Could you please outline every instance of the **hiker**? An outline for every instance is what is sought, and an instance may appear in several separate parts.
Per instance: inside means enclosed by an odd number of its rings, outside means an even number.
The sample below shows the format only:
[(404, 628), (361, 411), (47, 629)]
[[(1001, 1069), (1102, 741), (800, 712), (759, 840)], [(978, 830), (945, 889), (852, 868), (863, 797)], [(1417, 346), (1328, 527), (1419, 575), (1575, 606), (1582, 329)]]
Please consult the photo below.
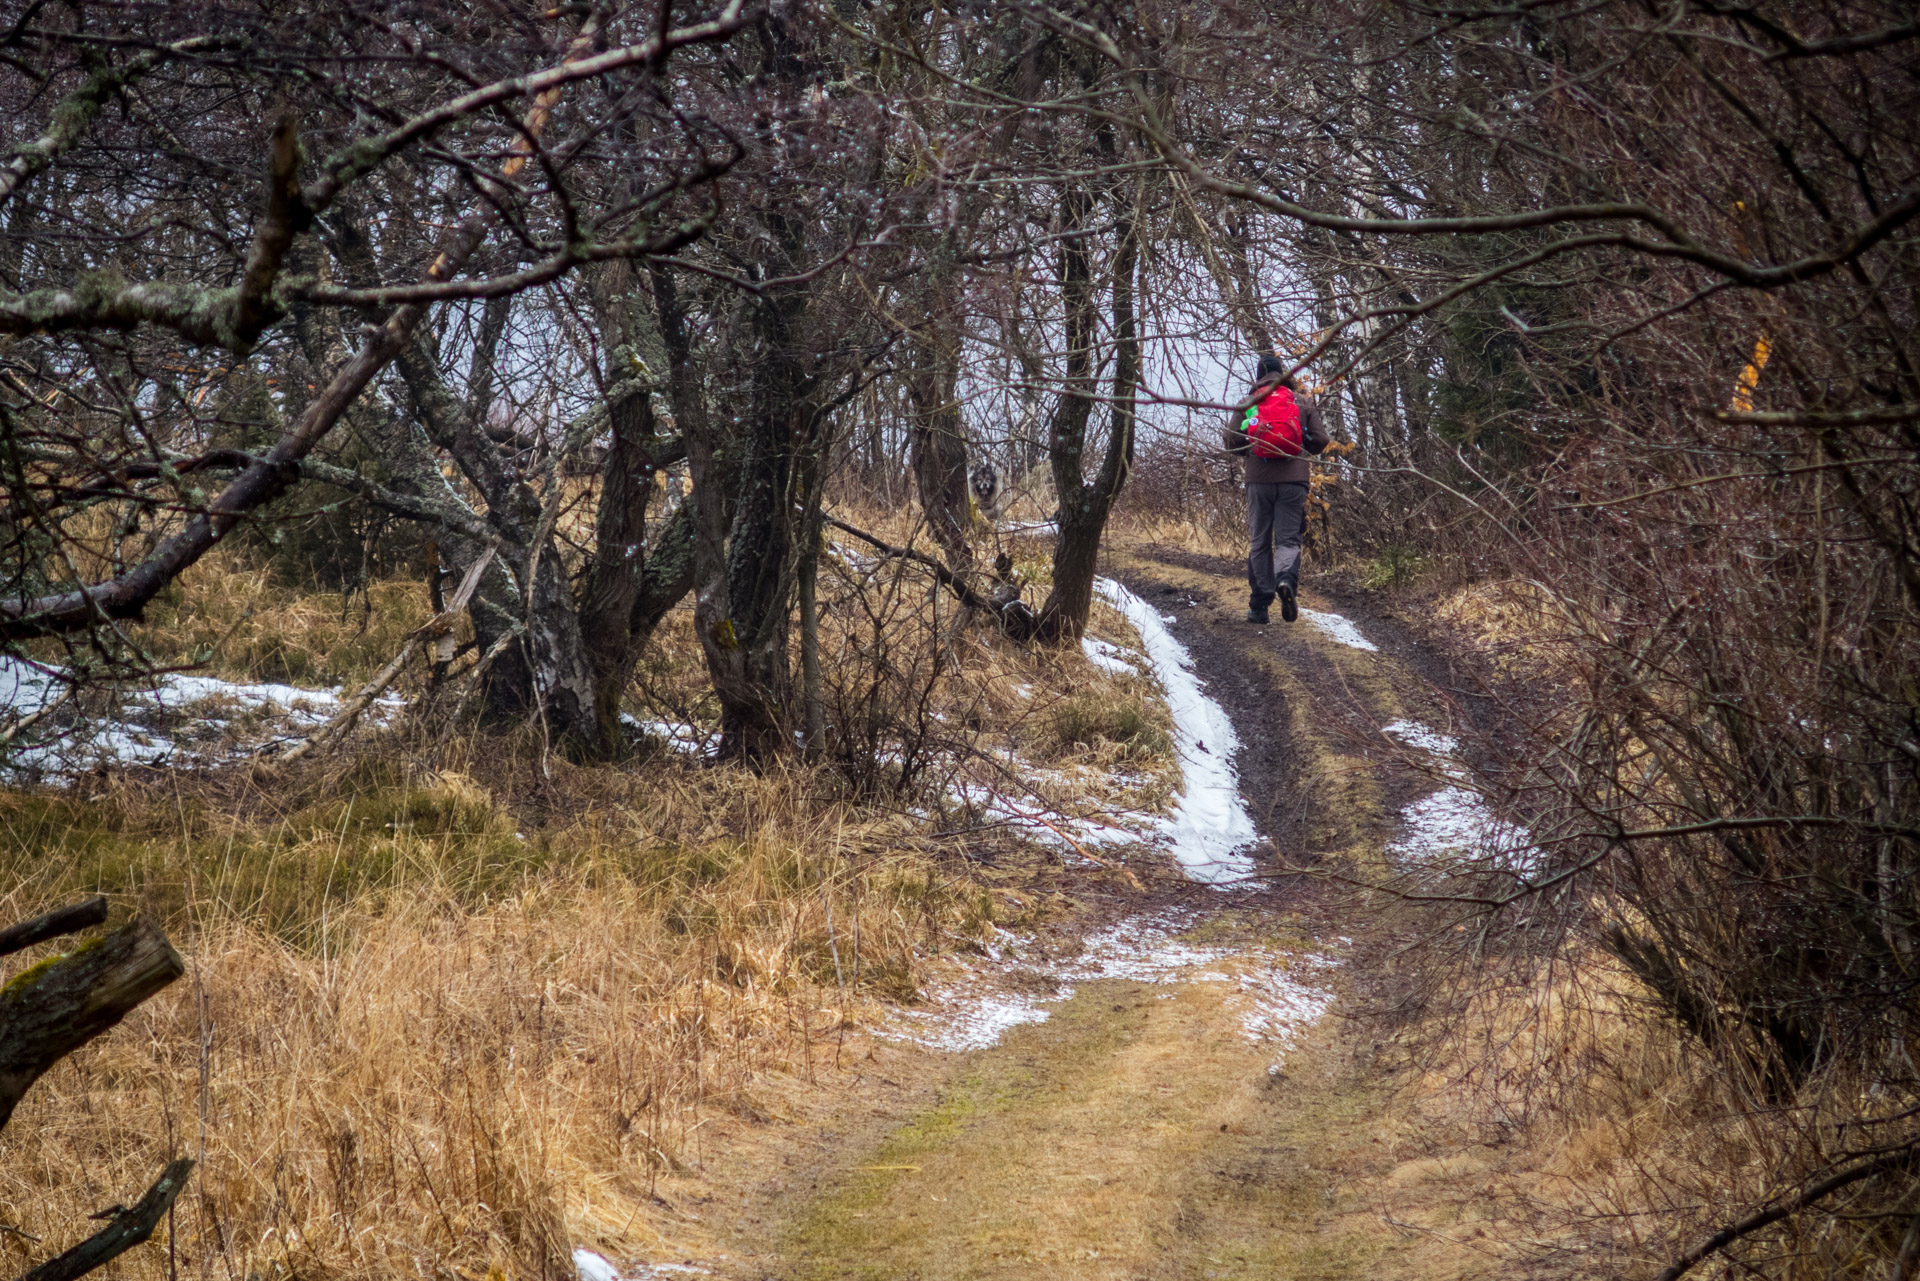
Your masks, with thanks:
[(1247, 623), (1267, 625), (1269, 604), (1278, 596), (1284, 622), (1296, 621), (1300, 552), (1309, 475), (1307, 454), (1320, 454), (1330, 441), (1312, 397), (1299, 393), (1284, 361), (1276, 355), (1260, 355), (1253, 389), (1231, 413), (1222, 437), (1227, 451), (1246, 457), (1249, 548), (1247, 563), (1250, 594)]

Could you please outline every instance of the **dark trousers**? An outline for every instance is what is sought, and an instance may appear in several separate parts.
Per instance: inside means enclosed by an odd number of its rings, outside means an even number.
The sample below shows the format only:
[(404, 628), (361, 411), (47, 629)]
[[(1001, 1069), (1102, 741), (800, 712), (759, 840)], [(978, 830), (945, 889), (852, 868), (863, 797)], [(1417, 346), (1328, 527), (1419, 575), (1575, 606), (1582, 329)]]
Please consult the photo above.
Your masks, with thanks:
[(1307, 483), (1249, 483), (1245, 486), (1248, 505), (1249, 552), (1247, 562), (1250, 593), (1254, 607), (1263, 607), (1274, 599), (1281, 583), (1297, 590), (1301, 542), (1304, 529)]

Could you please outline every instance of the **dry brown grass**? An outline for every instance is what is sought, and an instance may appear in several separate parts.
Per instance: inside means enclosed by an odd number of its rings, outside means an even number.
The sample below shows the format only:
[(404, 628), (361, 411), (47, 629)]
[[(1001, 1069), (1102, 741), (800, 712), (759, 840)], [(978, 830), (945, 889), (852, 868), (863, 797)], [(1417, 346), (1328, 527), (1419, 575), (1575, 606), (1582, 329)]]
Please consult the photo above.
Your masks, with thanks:
[[(756, 1113), (756, 1081), (809, 1074), (821, 1048), (886, 1001), (911, 998), (920, 957), (979, 938), (994, 910), (988, 894), (924, 835), (953, 817), (950, 784), (994, 779), (1026, 805), (1074, 815), (1162, 799), (1173, 772), (1150, 683), (1101, 673), (1078, 652), (1026, 652), (976, 626), (958, 630), (917, 571), (865, 585), (901, 606), (885, 615), (896, 664), (920, 681), (924, 727), (946, 763), (918, 818), (895, 798), (849, 791), (834, 761), (754, 773), (655, 754), (616, 767), (580, 768), (539, 752), (535, 734), (439, 739), (405, 726), (281, 774), (108, 778), (68, 792), (0, 792), (0, 919), (17, 919), (88, 890), (162, 917), (188, 962), (189, 976), (37, 1085), (0, 1139), (0, 1218), (43, 1241), (5, 1234), (0, 1249), (23, 1265), (87, 1234), (90, 1211), (135, 1197), (172, 1153), (202, 1161), (175, 1215), (173, 1244), (128, 1255), (122, 1275), (215, 1278), (302, 1276), (560, 1277), (571, 1243), (639, 1259), (659, 1249), (650, 1202), (659, 1174), (700, 1161), (703, 1116)], [(343, 614), (338, 596), (286, 590), (235, 552), (205, 561), (139, 634), (156, 656), (231, 678), (350, 684), (393, 653), (426, 610), (423, 586), (381, 582)], [(664, 624), (636, 682), (637, 709), (707, 721), (704, 673), (684, 607)], [(824, 629), (830, 676), (854, 681), (869, 658), (846, 593)], [(1011, 539), (1019, 570), (1044, 592), (1045, 544)], [(907, 541), (906, 518), (868, 513), (877, 533)], [(1024, 785), (1006, 784), (992, 762), (1035, 764)], [(974, 852), (1021, 835), (998, 827), (967, 840)], [(1113, 764), (1134, 775), (1123, 798), (1110, 796)], [(1097, 630), (1129, 642), (1119, 618), (1102, 611)]]
[[(1657, 1012), (1649, 993), (1611, 957), (1591, 950), (1556, 962), (1485, 960), (1395, 1037), (1411, 1068), (1400, 1106), (1424, 1119), (1429, 1144), (1476, 1163), (1470, 1174), (1511, 1207), (1479, 1243), (1533, 1275), (1651, 1277), (1695, 1243), (1795, 1188), (1861, 1145), (1857, 1119), (1874, 1093), (1868, 1084), (1837, 1069), (1803, 1087), (1789, 1105), (1768, 1104), (1762, 1082), (1740, 1078)], [(1848, 1216), (1844, 1203), (1790, 1217), (1762, 1237), (1759, 1258), (1780, 1278), (1874, 1275), (1895, 1252), (1911, 1214)], [(1913, 1123), (1890, 1118), (1873, 1137), (1876, 1144), (1903, 1142)]]
[[(1652, 993), (1601, 948), (1590, 944), (1549, 967), (1528, 962), (1479, 969), (1464, 983), (1471, 1002), (1438, 1061), (1450, 1082), (1472, 1082), (1471, 1090), (1453, 1099), (1483, 1123), (1508, 1124), (1535, 1149), (1541, 1198), (1573, 1236), (1605, 1241), (1629, 1271), (1653, 1274), (1689, 1246), (1851, 1159), (1847, 1154), (1914, 1141), (1913, 1117), (1900, 1118), (1905, 1090), (1870, 1079), (1857, 1062), (1831, 1062), (1784, 1096), (1735, 1055), (1714, 1053), (1674, 1022)], [(1603, 614), (1576, 614), (1577, 603), (1551, 598), (1540, 584), (1510, 580), (1469, 585), (1440, 598), (1433, 614), (1472, 642), (1502, 674), (1562, 689), (1583, 679), (1573, 638), (1584, 630), (1603, 634), (1614, 624)], [(1896, 1253), (1920, 1191), (1910, 1179), (1867, 1184), (1857, 1203), (1843, 1197), (1759, 1235), (1752, 1258), (1781, 1278), (1871, 1275)], [(1625, 901), (1595, 896), (1584, 936), (1595, 939), (1610, 923), (1641, 920)]]
[[(177, 1267), (188, 1276), (307, 1275), (562, 1276), (570, 1241), (644, 1258), (652, 1244), (644, 1210), (659, 1172), (696, 1159), (702, 1109), (752, 1110), (756, 1075), (809, 1072), (816, 1045), (881, 996), (910, 994), (914, 956), (977, 935), (991, 909), (984, 895), (915, 849), (900, 820), (812, 802), (808, 777), (689, 770), (669, 761), (615, 781), (580, 770), (516, 813), (467, 773), (410, 774), (384, 762), (313, 782), (284, 810), (265, 797), (120, 790), (96, 799), (6, 796), (9, 920), (95, 885), (163, 911), (190, 967), (186, 978), (36, 1086), (0, 1142), (0, 1220), (58, 1244), (90, 1231), (84, 1215), (115, 1199), (130, 1200), (172, 1152), (203, 1160), (176, 1218)], [(163, 1250), (130, 1255), (125, 1275), (161, 1276), (173, 1265)]]
[[(408, 634), (432, 617), (425, 576), (375, 578), (363, 592), (342, 593), (290, 582), (273, 564), (273, 548), (260, 541), (240, 540), (215, 546), (149, 604), (143, 621), (122, 625), (123, 634), (153, 663), (162, 668), (192, 667), (223, 679), (282, 682), (310, 686), (330, 686), (361, 681), (399, 652)], [(107, 508), (91, 508), (62, 522), (69, 557), (47, 566), (56, 581), (68, 581), (73, 571), (89, 582), (112, 575), (118, 562), (107, 554), (115, 526)], [(136, 554), (174, 526), (165, 522), (128, 541), (121, 555)], [(62, 662), (62, 650), (44, 640), (29, 646), (35, 657)]]
[(1240, 524), (1158, 511), (1131, 511), (1118, 516), (1115, 529), (1125, 533), (1130, 539), (1148, 544), (1160, 544), (1180, 548), (1197, 554), (1217, 556), (1236, 561), (1246, 556), (1245, 533)]
[(130, 637), (164, 668), (200, 665), (207, 674), (233, 680), (269, 681), (308, 686), (352, 685), (364, 680), (401, 650), (407, 635), (432, 617), (425, 580), (389, 579), (372, 581), (364, 593), (305, 590), (280, 582), (271, 568), (243, 549), (223, 547), (209, 553), (150, 606), (145, 623), (128, 629)]

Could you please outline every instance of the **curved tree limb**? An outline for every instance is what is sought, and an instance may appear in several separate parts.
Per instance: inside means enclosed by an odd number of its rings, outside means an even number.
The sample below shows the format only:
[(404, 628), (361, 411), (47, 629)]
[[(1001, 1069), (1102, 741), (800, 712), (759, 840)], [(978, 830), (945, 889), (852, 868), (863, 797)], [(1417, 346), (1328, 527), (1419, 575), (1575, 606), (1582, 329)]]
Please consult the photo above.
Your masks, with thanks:
[(6, 163), (0, 166), (0, 205), (82, 139), (109, 100), (121, 90), (134, 83), (171, 58), (207, 49), (229, 47), (242, 43), (238, 37), (197, 37), (162, 48), (143, 51), (119, 66), (97, 69), (53, 108), (45, 131), (37, 138), (14, 148)]
[[(300, 463), (341, 419), (378, 374), (411, 347), (429, 304), (417, 302), (397, 306), (380, 326), (367, 325), (361, 348), (347, 359), (268, 453), (239, 473), (202, 513), (160, 544), (146, 560), (113, 580), (57, 594), (0, 603), (0, 639), (16, 639), (79, 630), (104, 619), (138, 618), (150, 600), (241, 523), (247, 514), (284, 493), (298, 475)], [(526, 82), (540, 81), (539, 92), (523, 122), (523, 134), (494, 181), (510, 181), (524, 166), (562, 86), (579, 77), (571, 72), (604, 59), (580, 58), (598, 24), (592, 18), (576, 39), (569, 60), (547, 77), (525, 77)], [(430, 285), (454, 279), (493, 230), (500, 216), (496, 202), (484, 201), (449, 231), (425, 276)], [(309, 211), (318, 211), (326, 202), (308, 195), (299, 202)]]
[[(324, 161), (325, 175), (304, 189), (303, 200), (316, 212), (324, 210), (348, 185), (408, 146), (432, 136), (461, 119), (506, 103), (552, 95), (572, 83), (599, 77), (627, 68), (655, 63), (677, 49), (692, 44), (725, 39), (746, 26), (752, 17), (742, 0), (730, 0), (724, 11), (708, 22), (670, 29), (641, 44), (616, 48), (594, 56), (573, 58), (544, 71), (487, 84), (408, 120), (381, 135), (357, 141)], [(524, 153), (516, 158), (524, 165)], [(515, 172), (520, 167), (508, 161)]]
[[(97, 273), (71, 286), (0, 295), (0, 333), (20, 334), (103, 329), (130, 329), (144, 323), (171, 329), (193, 342), (246, 355), (264, 331), (284, 314), (284, 304), (274, 293), (280, 269), (296, 235), (310, 226), (311, 214), (302, 200), (296, 174), (300, 156), (296, 125), (289, 116), (276, 124), (269, 149), (266, 211), (256, 229), (239, 285), (221, 289), (165, 282), (125, 283), (112, 273)], [(12, 169), (0, 170), (0, 201), (7, 193), (4, 178)]]
[[(908, 548), (899, 548), (842, 520), (822, 513), (823, 523), (856, 537), (891, 557), (907, 560), (928, 570), (940, 584), (949, 588), (963, 604), (998, 619), (1013, 633), (1012, 609), (1005, 609), (967, 584), (965, 580), (936, 558)], [(1025, 640), (1028, 636), (1015, 634), (1015, 639)]]
[(1760, 1230), (1850, 1185), (1876, 1175), (1912, 1165), (1916, 1151), (1913, 1146), (1841, 1170), (1808, 1186), (1797, 1196), (1725, 1227), (1689, 1249), (1657, 1276), (1656, 1281), (1677, 1281), (1697, 1264), (1743, 1237)]
[(1599, 201), (1479, 216), (1394, 218), (1345, 216), (1325, 213), (1248, 183), (1232, 181), (1213, 172), (1178, 141), (1144, 75), (1110, 35), (1087, 22), (1049, 10), (1066, 33), (1105, 59), (1128, 80), (1135, 108), (1125, 121), (1161, 158), (1199, 188), (1225, 198), (1250, 203), (1274, 214), (1325, 230), (1380, 235), (1472, 235), (1583, 223), (1614, 223), (1651, 229), (1659, 240), (1625, 230), (1582, 237), (1587, 244), (1609, 244), (1643, 254), (1688, 261), (1734, 283), (1757, 289), (1775, 289), (1835, 271), (1863, 255), (1920, 216), (1920, 186), (1906, 190), (1869, 220), (1839, 234), (1828, 251), (1770, 265), (1758, 265), (1739, 255), (1708, 246), (1671, 213), (1641, 202)]

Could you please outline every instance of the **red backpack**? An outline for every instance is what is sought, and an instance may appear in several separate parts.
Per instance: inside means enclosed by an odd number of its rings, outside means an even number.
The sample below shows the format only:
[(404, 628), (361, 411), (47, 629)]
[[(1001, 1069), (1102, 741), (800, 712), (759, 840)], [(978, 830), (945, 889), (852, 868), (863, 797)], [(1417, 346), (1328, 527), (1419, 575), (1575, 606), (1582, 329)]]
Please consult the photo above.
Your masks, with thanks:
[(1283, 386), (1278, 386), (1247, 412), (1241, 429), (1249, 436), (1253, 455), (1260, 458), (1298, 457), (1302, 452), (1303, 444), (1299, 409), (1291, 390)]

